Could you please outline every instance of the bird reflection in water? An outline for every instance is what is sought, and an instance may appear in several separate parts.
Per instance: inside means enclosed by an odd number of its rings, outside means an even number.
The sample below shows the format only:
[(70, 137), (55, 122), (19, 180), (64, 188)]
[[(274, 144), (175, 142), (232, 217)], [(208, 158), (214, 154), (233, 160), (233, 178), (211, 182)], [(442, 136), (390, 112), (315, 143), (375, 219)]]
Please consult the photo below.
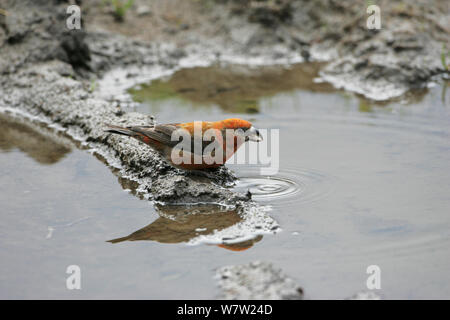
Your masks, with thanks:
[[(242, 221), (242, 217), (238, 214), (237, 210), (232, 210), (223, 206), (213, 205), (197, 205), (189, 206), (173, 205), (169, 206), (157, 205), (156, 207), (160, 216), (150, 224), (134, 232), (127, 236), (109, 240), (110, 243), (117, 243), (125, 241), (138, 241), (142, 240), (155, 241), (162, 243), (176, 243), (187, 242), (198, 236), (212, 234), (213, 232), (222, 230), (232, 226)], [(257, 242), (261, 240), (263, 236), (258, 236), (253, 239), (237, 243), (223, 243), (218, 245), (218, 247), (234, 251), (243, 251), (251, 247)]]

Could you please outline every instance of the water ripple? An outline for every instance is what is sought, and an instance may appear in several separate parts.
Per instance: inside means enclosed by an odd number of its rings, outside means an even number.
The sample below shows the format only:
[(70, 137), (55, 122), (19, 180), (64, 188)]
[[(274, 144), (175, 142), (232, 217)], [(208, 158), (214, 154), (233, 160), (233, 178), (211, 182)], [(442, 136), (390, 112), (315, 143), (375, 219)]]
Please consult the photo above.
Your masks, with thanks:
[(277, 206), (281, 204), (286, 205), (300, 205), (315, 202), (324, 198), (333, 190), (333, 185), (334, 177), (311, 169), (301, 168), (283, 168), (280, 173), (274, 176), (264, 176), (253, 174), (242, 174), (234, 189), (239, 192), (250, 192), (254, 200), (262, 202), (271, 202), (272, 205)]

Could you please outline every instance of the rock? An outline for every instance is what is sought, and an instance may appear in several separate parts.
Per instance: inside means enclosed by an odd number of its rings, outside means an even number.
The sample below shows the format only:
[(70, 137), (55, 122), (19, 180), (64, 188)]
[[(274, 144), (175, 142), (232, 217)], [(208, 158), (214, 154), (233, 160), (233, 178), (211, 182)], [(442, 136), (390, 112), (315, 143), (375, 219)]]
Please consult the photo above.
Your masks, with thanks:
[(252, 1), (250, 3), (248, 17), (249, 21), (258, 23), (266, 27), (275, 27), (281, 24), (290, 22), (292, 18), (292, 13), (290, 1)]
[(136, 14), (139, 16), (143, 16), (150, 15), (151, 13), (150, 7), (145, 5), (139, 5), (136, 10)]
[(66, 5), (56, 5), (49, 2), (43, 2), (35, 1), (27, 3), (15, 2), (10, 2), (6, 8), (8, 12), (14, 12), (4, 18), (3, 24), (0, 17), (0, 25), (6, 32), (6, 42), (10, 45), (4, 45), (0, 51), (0, 73), (10, 73), (15, 71), (24, 65), (36, 62), (49, 61), (55, 59), (70, 63), (75, 70), (86, 69), (90, 69), (89, 65), (90, 59), (90, 52), (89, 48), (84, 41), (86, 34), (84, 30), (67, 30), (65, 26), (66, 13), (65, 12)]
[(302, 300), (304, 296), (303, 289), (292, 279), (283, 274), (281, 270), (266, 262), (255, 261), (247, 264), (223, 267), (217, 270), (216, 275), (216, 279), (221, 292), (219, 295), (219, 299), (238, 300), (256, 299), (267, 300), (279, 300), (283, 299), (290, 300)]

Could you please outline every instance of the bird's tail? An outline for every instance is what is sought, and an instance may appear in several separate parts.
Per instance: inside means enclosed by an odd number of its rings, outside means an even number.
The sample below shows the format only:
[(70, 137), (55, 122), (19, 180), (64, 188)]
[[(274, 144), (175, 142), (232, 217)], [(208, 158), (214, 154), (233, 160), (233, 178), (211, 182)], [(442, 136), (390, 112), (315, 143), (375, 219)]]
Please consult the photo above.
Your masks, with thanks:
[(105, 132), (113, 133), (128, 136), (135, 136), (136, 134), (136, 132), (128, 128), (118, 126), (114, 125), (106, 124), (107, 128), (106, 130), (105, 128)]
[(125, 236), (127, 237), (115, 238), (117, 239), (108, 240), (107, 242), (113, 243), (117, 243), (122, 242), (128, 240), (129, 240), (129, 236)]

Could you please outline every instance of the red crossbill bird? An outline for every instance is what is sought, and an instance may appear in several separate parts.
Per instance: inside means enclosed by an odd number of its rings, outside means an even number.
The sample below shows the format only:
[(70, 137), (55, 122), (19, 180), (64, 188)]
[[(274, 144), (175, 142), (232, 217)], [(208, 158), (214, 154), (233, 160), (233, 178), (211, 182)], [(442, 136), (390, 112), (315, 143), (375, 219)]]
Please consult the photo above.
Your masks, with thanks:
[(132, 137), (148, 145), (153, 149), (162, 155), (167, 162), (175, 167), (187, 170), (197, 170), (217, 168), (221, 166), (247, 141), (254, 141), (258, 142), (262, 141), (262, 137), (257, 129), (248, 121), (236, 118), (232, 118), (214, 122), (200, 121), (185, 123), (180, 123), (160, 124), (149, 126), (137, 126), (121, 127), (113, 125), (108, 125), (106, 132), (124, 135)]

